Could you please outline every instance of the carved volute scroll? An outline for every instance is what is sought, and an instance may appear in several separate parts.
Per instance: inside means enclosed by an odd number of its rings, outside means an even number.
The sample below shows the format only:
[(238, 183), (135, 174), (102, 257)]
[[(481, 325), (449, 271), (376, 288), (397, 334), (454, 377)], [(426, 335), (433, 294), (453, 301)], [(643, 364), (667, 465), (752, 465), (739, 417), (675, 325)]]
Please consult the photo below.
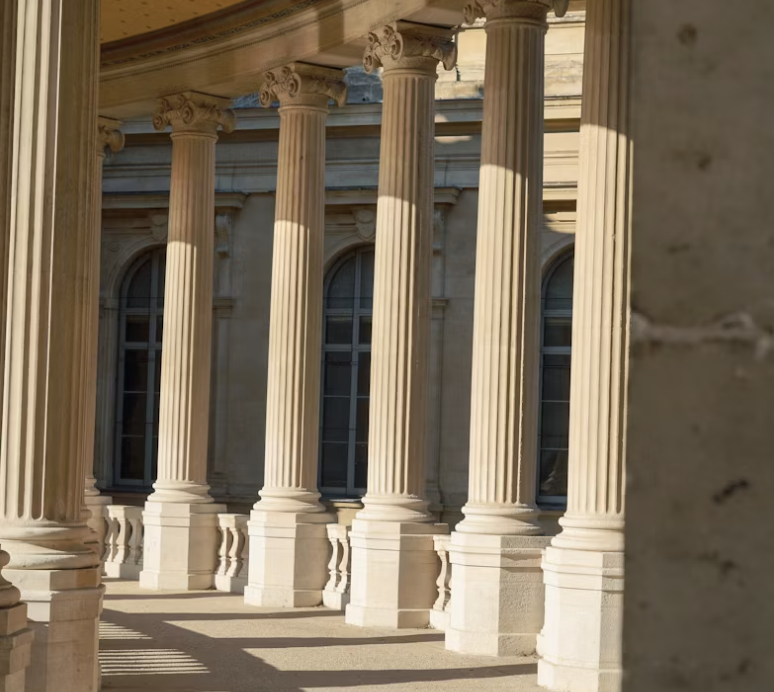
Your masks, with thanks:
[(196, 92), (186, 92), (170, 96), (161, 99), (159, 107), (153, 118), (153, 125), (156, 130), (163, 130), (168, 126), (172, 126), (173, 132), (188, 132), (214, 135), (220, 126), (224, 132), (229, 133), (233, 131), (236, 123), (236, 117), (233, 111), (229, 108), (230, 99), (222, 98)]
[(451, 30), (425, 25), (419, 25), (406, 22), (397, 22), (385, 26), (374, 32), (369, 33), (368, 38), (369, 43), (364, 54), (363, 63), (365, 71), (370, 74), (379, 67), (403, 67), (407, 68), (424, 67), (430, 61), (441, 62), (446, 70), (451, 70), (456, 63), (457, 49)]
[(570, 0), (473, 0), (464, 7), (464, 19), (467, 24), (472, 24), (479, 18), (485, 17), (489, 20), (511, 17), (522, 17), (539, 21), (545, 21), (548, 10), (554, 10), (557, 17), (565, 16)]
[(122, 123), (120, 121), (100, 116), (98, 119), (97, 138), (97, 148), (98, 154), (103, 154), (108, 147), (112, 153), (118, 153), (123, 147), (125, 142), (125, 138), (123, 134), (119, 129)]
[(292, 63), (277, 69), (268, 71), (263, 76), (263, 80), (259, 93), (259, 101), (263, 107), (269, 107), (274, 101), (279, 101), (281, 106), (297, 105), (302, 106), (327, 107), (328, 101), (332, 100), (339, 106), (344, 106), (347, 98), (347, 87), (344, 81), (344, 73), (339, 70), (301, 63)]

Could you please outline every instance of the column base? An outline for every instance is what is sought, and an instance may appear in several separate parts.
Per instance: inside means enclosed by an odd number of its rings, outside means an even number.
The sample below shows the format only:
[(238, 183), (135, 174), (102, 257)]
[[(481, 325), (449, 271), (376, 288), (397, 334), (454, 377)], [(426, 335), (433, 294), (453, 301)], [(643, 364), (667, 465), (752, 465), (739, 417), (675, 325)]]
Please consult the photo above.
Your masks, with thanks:
[(325, 607), (343, 612), (344, 612), (350, 601), (350, 594), (348, 593), (333, 592), (324, 590), (322, 594), (322, 603)]
[(333, 514), (309, 512), (305, 513), (267, 511), (255, 509), (251, 513), (248, 529), (250, 543), (248, 583), (244, 590), (245, 604), (266, 607), (314, 607), (322, 604), (322, 592), (328, 579), (328, 566), (331, 548), (325, 525), (337, 521)]
[(345, 620), (347, 624), (366, 627), (423, 628), (429, 626), (431, 610), (438, 594), (436, 583), (440, 568), (432, 536), (449, 532), (446, 524), (386, 522), (354, 519), (350, 539), (352, 549), (350, 602), (346, 609)]
[(8, 608), (0, 608), (0, 692), (25, 692), (26, 671), (31, 659), (31, 646), (33, 638), (33, 632), (27, 626), (27, 606), (22, 602)]
[(623, 609), (624, 553), (577, 550), (549, 546), (546, 551), (543, 563), (545, 590), (545, 622), (538, 640), (538, 684), (556, 692), (620, 692), (622, 676), (622, 646), (621, 642)]
[(99, 618), (102, 608), (103, 587), (99, 567), (67, 570), (26, 570), (4, 569), (4, 575), (20, 590), (22, 600), (26, 603), (29, 626), (34, 636), (31, 643), (30, 662), (26, 677), (26, 692), (99, 692), (98, 642), (99, 638)]
[(213, 587), (218, 558), (219, 537), (217, 514), (227, 511), (225, 506), (211, 503), (201, 504), (184, 504), (148, 501), (143, 512), (144, 535), (143, 564), (139, 577), (140, 588), (151, 590), (205, 590)]
[(449, 552), (452, 569), (452, 588), (449, 623), (446, 632), (446, 648), (461, 653), (501, 656), (527, 656), (535, 653), (536, 639), (543, 622), (544, 590), (541, 562), (543, 554), (551, 539), (544, 536), (502, 536), (453, 532)]

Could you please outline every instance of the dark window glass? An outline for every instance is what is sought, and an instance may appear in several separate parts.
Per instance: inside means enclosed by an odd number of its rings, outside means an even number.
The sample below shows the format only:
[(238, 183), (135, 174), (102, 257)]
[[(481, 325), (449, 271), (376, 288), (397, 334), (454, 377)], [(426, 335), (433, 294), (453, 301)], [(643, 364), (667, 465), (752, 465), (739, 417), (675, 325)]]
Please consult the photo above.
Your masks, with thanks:
[(326, 344), (348, 345), (352, 344), (353, 328), (352, 318), (348, 316), (328, 316), (326, 319)]

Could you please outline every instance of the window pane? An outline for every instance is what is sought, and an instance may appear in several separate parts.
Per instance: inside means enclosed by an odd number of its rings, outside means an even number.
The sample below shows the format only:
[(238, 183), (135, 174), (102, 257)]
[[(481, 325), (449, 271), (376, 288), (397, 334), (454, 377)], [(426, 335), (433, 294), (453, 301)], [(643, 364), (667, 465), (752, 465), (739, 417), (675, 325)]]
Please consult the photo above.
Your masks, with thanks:
[(347, 316), (328, 316), (326, 319), (326, 344), (351, 344), (353, 335), (353, 322), (351, 317)]
[(143, 434), (142, 436), (123, 436), (121, 439), (121, 458), (120, 477), (124, 480), (134, 480), (141, 481), (144, 479), (145, 449), (145, 438)]
[(364, 316), (359, 318), (359, 345), (370, 345), (372, 337), (372, 316)]
[(570, 356), (564, 356), (544, 355), (543, 360), (543, 374), (542, 397), (542, 401), (565, 401), (569, 402), (570, 394)]
[(540, 447), (543, 449), (568, 449), (569, 412), (569, 402), (563, 402), (559, 403), (551, 402), (543, 402), (541, 409), (541, 432)]
[(369, 420), (369, 398), (360, 398), (357, 400), (356, 423), (356, 442), (368, 442)]
[(562, 318), (546, 318), (544, 321), (544, 333), (543, 338), (544, 346), (549, 347), (570, 347), (572, 338), (572, 323), (570, 319)]
[(559, 264), (551, 275), (545, 291), (545, 310), (572, 310), (573, 281), (573, 276), (574, 258), (570, 256)]
[[(156, 301), (159, 308), (163, 309), (164, 305), (165, 287), (166, 257), (166, 249), (159, 253), (158, 270), (159, 274)], [(161, 340), (159, 335), (157, 340)]]
[(144, 349), (125, 349), (124, 377), (124, 392), (143, 392), (147, 391), (148, 376), (148, 351)]
[(161, 351), (155, 351), (154, 354), (155, 369), (154, 380), (154, 384), (153, 388), (155, 393), (160, 393), (161, 389), (161, 371), (162, 355)]
[(148, 341), (149, 337), (149, 317), (141, 315), (126, 315), (125, 338), (126, 342), (139, 342), (143, 343)]
[(141, 394), (135, 394), (125, 393), (123, 397), (122, 431), (124, 435), (144, 435), (146, 430), (146, 411), (147, 395), (143, 393)]
[(367, 488), (368, 451), (368, 447), (367, 443), (358, 443), (355, 447), (355, 465), (354, 482), (353, 484), (355, 488)]
[(133, 308), (150, 308), (152, 262), (151, 257), (148, 257), (133, 275), (127, 292), (126, 307)]
[(567, 482), (568, 454), (566, 450), (542, 450), (540, 462), (540, 495), (545, 496), (566, 496), (567, 492)]
[(322, 466), (321, 477), (321, 485), (327, 487), (339, 487), (346, 488), (347, 482), (347, 455), (348, 447), (346, 443), (341, 444), (333, 443), (323, 443), (322, 447), (321, 462)]
[(151, 463), (150, 476), (151, 482), (156, 479), (158, 475), (157, 471), (158, 467), (158, 436), (154, 434), (152, 442), (152, 456)]
[(349, 437), (350, 397), (330, 397), (326, 396), (323, 400), (323, 424), (322, 439), (327, 442), (336, 441), (347, 442)]
[(337, 309), (353, 309), (354, 305), (355, 289), (355, 257), (352, 257), (339, 267), (329, 285), (327, 297), (327, 307)]
[(351, 361), (351, 352), (346, 352), (330, 352), (325, 354), (324, 375), (324, 385), (323, 392), (327, 395), (337, 395), (350, 396), (352, 366)]
[(156, 318), (156, 332), (155, 339), (157, 344), (161, 344), (163, 337), (163, 318), (164, 317), (160, 316)]
[[(360, 309), (371, 310), (373, 307), (374, 266), (374, 250), (369, 251), (365, 251), (360, 254), (361, 266), (360, 295)], [(364, 343), (361, 339), (361, 343)]]
[(371, 352), (364, 352), (359, 354), (358, 371), (357, 396), (370, 396), (370, 374)]

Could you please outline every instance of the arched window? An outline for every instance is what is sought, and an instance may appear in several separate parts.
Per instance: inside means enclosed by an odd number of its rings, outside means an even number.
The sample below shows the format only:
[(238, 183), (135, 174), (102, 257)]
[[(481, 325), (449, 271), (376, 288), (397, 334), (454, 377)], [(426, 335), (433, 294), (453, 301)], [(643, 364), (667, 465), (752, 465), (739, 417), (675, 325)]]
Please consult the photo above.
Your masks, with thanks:
[(321, 492), (327, 495), (356, 497), (365, 494), (367, 475), (372, 312), (373, 307), (374, 253), (373, 247), (364, 247), (343, 257), (330, 271), (325, 283), (324, 301), (322, 387), (319, 482)]
[(166, 248), (157, 248), (143, 255), (129, 270), (122, 284), (120, 297), (119, 350), (116, 415), (115, 485), (149, 488), (156, 477), (157, 459), (165, 271)]
[(540, 503), (566, 504), (567, 486), (571, 352), (572, 321), (573, 271), (574, 260), (572, 254), (565, 254), (551, 267), (544, 281), (542, 297), (541, 395), (539, 435), (539, 476), (538, 499)]

